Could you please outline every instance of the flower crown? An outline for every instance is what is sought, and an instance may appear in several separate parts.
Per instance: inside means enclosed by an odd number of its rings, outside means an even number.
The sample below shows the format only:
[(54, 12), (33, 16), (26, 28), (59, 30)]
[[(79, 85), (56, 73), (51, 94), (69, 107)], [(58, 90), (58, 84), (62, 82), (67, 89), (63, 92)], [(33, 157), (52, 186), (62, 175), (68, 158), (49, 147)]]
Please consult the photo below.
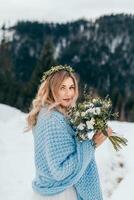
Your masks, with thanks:
[(61, 65), (57, 65), (59, 66), (52, 66), (48, 71), (44, 72), (42, 77), (41, 82), (47, 79), (48, 77), (49, 76), (61, 70), (64, 70), (69, 72), (70, 73), (74, 72), (74, 69), (68, 65), (63, 65), (65, 66)]

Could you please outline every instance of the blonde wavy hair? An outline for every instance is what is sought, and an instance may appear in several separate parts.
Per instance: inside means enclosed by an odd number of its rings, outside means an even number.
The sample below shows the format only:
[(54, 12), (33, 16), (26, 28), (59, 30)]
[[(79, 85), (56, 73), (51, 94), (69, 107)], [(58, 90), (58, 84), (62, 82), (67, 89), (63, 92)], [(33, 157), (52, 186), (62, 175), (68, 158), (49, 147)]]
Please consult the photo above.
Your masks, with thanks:
[(56, 72), (50, 76), (40, 84), (36, 95), (32, 102), (29, 113), (28, 113), (26, 118), (27, 126), (25, 130), (23, 131), (26, 132), (33, 128), (32, 127), (36, 125), (38, 113), (40, 112), (42, 106), (48, 105), (48, 108), (49, 112), (52, 108), (56, 107), (59, 111), (64, 113), (64, 112), (57, 100), (57, 92), (59, 88), (62, 83), (66, 78), (71, 77), (74, 83), (75, 89), (75, 94), (71, 104), (70, 107), (75, 106), (75, 104), (79, 95), (78, 82), (79, 84), (79, 75), (74, 72), (69, 72), (65, 70), (61, 70), (57, 72)]

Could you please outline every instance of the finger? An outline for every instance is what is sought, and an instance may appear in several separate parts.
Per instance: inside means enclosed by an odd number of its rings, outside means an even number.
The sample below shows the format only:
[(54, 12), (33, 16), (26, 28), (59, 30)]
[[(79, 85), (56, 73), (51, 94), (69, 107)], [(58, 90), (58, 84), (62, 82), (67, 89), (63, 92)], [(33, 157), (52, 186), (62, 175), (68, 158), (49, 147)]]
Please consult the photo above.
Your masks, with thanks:
[(99, 134), (97, 135), (101, 134), (101, 131), (96, 131), (95, 135), (96, 134)]
[(101, 138), (105, 138), (106, 136), (102, 133), (98, 136)]
[(99, 138), (103, 137), (104, 135), (101, 131), (100, 133), (96, 133), (94, 136), (94, 137)]
[(103, 140), (107, 139), (107, 135), (106, 137), (103, 133), (102, 135), (100, 135), (99, 139), (105, 141)]
[(113, 131), (112, 131), (111, 127), (108, 127), (108, 131), (107, 131), (109, 136), (111, 136)]

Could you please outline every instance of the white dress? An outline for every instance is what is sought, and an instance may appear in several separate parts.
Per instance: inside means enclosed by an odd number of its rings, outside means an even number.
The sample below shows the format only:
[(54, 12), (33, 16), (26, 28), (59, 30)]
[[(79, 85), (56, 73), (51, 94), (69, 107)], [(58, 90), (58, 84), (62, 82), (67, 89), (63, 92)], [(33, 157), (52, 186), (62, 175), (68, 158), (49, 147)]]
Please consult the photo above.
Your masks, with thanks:
[(33, 192), (32, 200), (71, 200), (69, 199), (73, 200), (77, 200), (77, 197), (76, 192), (74, 187), (69, 187), (71, 188), (68, 188), (62, 192), (58, 194), (50, 196), (43, 196), (37, 193)]

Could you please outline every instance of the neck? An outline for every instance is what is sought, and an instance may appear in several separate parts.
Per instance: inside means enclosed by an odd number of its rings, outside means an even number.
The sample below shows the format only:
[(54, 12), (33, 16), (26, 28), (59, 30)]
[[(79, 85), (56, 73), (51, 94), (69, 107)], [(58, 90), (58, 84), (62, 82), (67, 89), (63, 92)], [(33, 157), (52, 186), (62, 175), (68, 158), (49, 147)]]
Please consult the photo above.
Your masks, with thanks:
[(58, 110), (64, 114), (66, 116), (67, 116), (67, 112), (70, 107), (64, 107), (60, 105), (61, 106), (57, 106)]

